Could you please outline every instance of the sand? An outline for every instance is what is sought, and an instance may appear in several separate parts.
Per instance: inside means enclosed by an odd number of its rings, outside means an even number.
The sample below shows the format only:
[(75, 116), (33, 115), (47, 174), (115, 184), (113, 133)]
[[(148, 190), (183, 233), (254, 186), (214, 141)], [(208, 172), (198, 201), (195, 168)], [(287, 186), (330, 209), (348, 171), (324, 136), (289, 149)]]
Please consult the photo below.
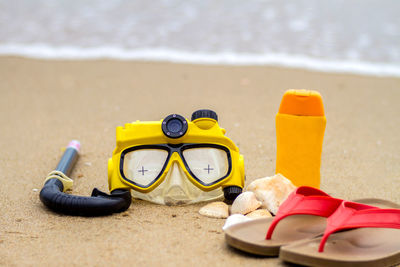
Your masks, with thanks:
[(189, 118), (195, 109), (210, 108), (218, 112), (220, 125), (227, 130), (227, 135), (236, 142), (245, 158), (247, 184), (257, 178), (272, 175), (275, 169), (276, 149), (274, 118), (284, 91), (289, 88), (317, 89), (323, 95), (327, 120), (321, 167), (322, 189), (335, 196), (348, 199), (367, 197), (383, 198), (400, 203), (400, 79), (322, 73), (270, 67), (246, 67), (208, 66), (162, 63), (103, 61), (47, 61), (7, 57), (1, 57), (0, 62), (0, 178), (2, 183), (0, 189), (0, 265), (5, 266), (87, 266), (121, 265), (126, 266), (204, 266), (208, 265), (225, 266), (254, 265), (273, 266), (282, 264), (278, 259), (249, 256), (227, 247), (221, 228), (225, 220), (202, 217), (197, 212), (203, 204), (174, 207), (168, 207), (135, 200), (127, 212), (106, 217), (94, 218), (70, 217), (54, 213), (43, 206), (38, 196), (46, 174), (55, 167), (62, 153), (61, 148), (74, 138), (82, 142), (82, 154), (72, 175), (75, 180), (73, 194), (89, 195), (93, 187), (107, 191), (107, 162), (115, 146), (115, 127), (136, 120), (158, 120), (174, 112)]

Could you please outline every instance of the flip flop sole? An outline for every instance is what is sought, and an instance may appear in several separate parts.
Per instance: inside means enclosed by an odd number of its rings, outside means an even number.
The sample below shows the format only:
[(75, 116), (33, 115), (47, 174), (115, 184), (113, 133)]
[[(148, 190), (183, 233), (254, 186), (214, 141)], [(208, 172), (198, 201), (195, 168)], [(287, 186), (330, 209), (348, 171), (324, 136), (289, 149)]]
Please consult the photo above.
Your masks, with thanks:
[(286, 218), (279, 223), (276, 228), (272, 240), (267, 240), (265, 239), (269, 225), (272, 223), (273, 218), (263, 218), (237, 224), (232, 226), (225, 230), (225, 238), (227, 243), (231, 246), (240, 250), (253, 254), (265, 256), (278, 256), (280, 247), (283, 245), (307, 238), (308, 239), (322, 233), (326, 226), (326, 218), (310, 215), (293, 215)]
[[(310, 266), (392, 266), (400, 263), (400, 229), (382, 228), (360, 228), (339, 232), (331, 235), (328, 240), (325, 246), (324, 252), (318, 252), (318, 248), (321, 238), (315, 238), (308, 240), (299, 241), (289, 245), (285, 246), (280, 249), (280, 257), (283, 261)], [(380, 200), (368, 199), (368, 204), (378, 206), (382, 208), (400, 208), (400, 205), (384, 200)]]
[(315, 238), (311, 240), (297, 242), (291, 245), (285, 246), (280, 249), (280, 257), (283, 261), (310, 266), (392, 266), (400, 263), (400, 231), (399, 229), (377, 228), (361, 228), (333, 234), (326, 244), (324, 252), (318, 253), (318, 247), (320, 242), (320, 238)]

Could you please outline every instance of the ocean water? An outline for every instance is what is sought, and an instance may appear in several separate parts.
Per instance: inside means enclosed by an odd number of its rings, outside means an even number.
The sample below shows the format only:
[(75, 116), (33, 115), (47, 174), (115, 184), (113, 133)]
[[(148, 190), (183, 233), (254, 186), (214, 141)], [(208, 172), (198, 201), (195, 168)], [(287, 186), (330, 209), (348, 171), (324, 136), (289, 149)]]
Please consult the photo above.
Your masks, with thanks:
[(304, 68), (322, 71), (354, 73), (389, 76), (400, 76), (400, 0), (340, 0), (332, 1), (310, 0), (267, 1), (255, 0), (213, 0), (183, 1), (177, 0), (131, 1), (89, 0), (85, 1), (63, 0), (7, 0), (0, 0), (0, 55), (19, 55), (38, 58), (59, 59), (89, 59), (104, 58), (167, 61), (206, 64), (257, 65), (271, 65)]

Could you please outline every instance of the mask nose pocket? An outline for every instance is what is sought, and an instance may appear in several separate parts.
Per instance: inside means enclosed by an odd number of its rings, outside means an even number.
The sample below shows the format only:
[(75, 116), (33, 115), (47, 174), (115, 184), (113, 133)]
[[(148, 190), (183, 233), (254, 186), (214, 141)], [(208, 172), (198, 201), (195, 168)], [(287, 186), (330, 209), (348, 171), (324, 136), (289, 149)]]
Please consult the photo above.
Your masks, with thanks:
[(185, 176), (185, 174), (181, 169), (179, 165), (175, 162), (174, 162), (170, 169), (168, 174), (167, 175), (167, 180), (169, 181), (166, 181), (168, 184), (170, 188), (175, 187), (182, 187), (183, 185), (183, 180)]
[(173, 163), (167, 176), (165, 182), (165, 189), (166, 191), (164, 199), (166, 205), (173, 205), (184, 204), (188, 201), (188, 189), (186, 183), (185, 185), (186, 175), (177, 163)]

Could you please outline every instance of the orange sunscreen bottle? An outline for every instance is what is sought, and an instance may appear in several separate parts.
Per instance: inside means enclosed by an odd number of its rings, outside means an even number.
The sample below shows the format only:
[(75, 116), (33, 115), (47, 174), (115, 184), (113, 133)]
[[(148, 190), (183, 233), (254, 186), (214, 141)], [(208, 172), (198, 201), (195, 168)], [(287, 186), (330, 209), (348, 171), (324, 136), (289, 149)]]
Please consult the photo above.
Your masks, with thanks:
[(316, 188), (320, 188), (320, 167), (323, 139), (326, 123), (321, 95), (317, 91), (303, 90), (287, 90), (284, 95), (281, 102), (278, 114), (276, 116), (277, 157), (276, 164), (276, 173), (280, 173), (292, 181), (295, 186), (311, 186)]

